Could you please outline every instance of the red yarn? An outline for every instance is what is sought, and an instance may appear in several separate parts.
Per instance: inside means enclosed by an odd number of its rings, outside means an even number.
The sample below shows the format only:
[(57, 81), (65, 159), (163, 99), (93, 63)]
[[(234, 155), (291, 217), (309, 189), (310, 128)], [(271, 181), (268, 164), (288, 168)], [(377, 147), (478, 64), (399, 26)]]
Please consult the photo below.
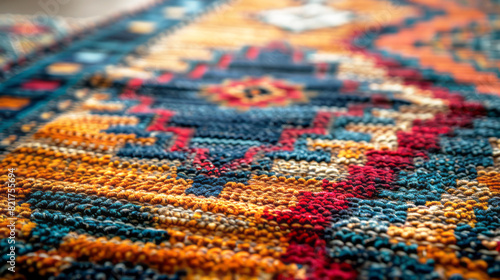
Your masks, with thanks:
[[(284, 262), (301, 264), (307, 266), (308, 275), (306, 279), (336, 279), (341, 280), (356, 279), (357, 273), (350, 264), (344, 263), (336, 263), (328, 257), (325, 249), (326, 245), (325, 241), (319, 239), (312, 245), (294, 243), (289, 246), (286, 253), (283, 258)], [(278, 278), (283, 280), (288, 279), (295, 279), (285, 276)]]

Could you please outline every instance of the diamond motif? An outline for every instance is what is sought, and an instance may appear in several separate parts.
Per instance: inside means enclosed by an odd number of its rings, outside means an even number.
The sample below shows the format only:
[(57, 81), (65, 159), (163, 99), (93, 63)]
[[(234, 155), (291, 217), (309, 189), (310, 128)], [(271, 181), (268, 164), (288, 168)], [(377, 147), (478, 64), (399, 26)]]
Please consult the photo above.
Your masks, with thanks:
[(226, 80), (223, 84), (219, 85), (208, 86), (203, 90), (202, 95), (206, 96), (213, 101), (232, 107), (237, 107), (241, 109), (247, 109), (251, 107), (285, 106), (292, 102), (302, 102), (307, 101), (307, 97), (303, 91), (301, 86), (293, 85), (283, 81), (265, 77), (263, 78), (246, 78), (242, 80)]
[(264, 11), (259, 14), (260, 19), (265, 22), (293, 32), (302, 32), (316, 29), (332, 27), (344, 25), (352, 20), (353, 13), (348, 11), (338, 10), (322, 4), (316, 3), (310, 3), (302, 6), (280, 9)]

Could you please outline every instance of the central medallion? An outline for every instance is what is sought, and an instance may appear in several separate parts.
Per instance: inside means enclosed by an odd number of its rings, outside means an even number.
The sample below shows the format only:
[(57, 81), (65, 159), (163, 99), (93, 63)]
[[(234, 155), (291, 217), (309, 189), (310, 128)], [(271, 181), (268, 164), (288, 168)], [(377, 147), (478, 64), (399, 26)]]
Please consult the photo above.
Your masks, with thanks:
[(281, 9), (270, 10), (261, 12), (258, 16), (260, 20), (269, 24), (277, 26), (285, 30), (293, 32), (302, 32), (324, 28), (335, 27), (343, 25), (352, 21), (355, 15), (350, 11), (338, 10), (332, 7), (312, 1), (310, 3), (300, 6)]
[(260, 77), (258, 78), (245, 78), (241, 80), (227, 80), (223, 83), (219, 85), (213, 85), (205, 87), (202, 91), (202, 95), (207, 97), (212, 101), (230, 107), (235, 107), (241, 109), (248, 109), (252, 107), (261, 107), (286, 106), (292, 103), (303, 102), (309, 100), (302, 89), (302, 86), (288, 83), (288, 82), (267, 77)]

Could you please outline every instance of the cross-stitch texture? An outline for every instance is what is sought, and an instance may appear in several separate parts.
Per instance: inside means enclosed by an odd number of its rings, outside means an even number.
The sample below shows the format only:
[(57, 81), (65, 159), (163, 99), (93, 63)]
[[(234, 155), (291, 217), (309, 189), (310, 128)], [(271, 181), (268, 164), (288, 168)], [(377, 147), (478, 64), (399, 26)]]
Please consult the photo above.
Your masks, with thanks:
[[(500, 138), (499, 1), (420, 0), (402, 1), (363, 0), (341, 1), (246, 0), (160, 1), (127, 15), (111, 20), (94, 32), (78, 38), (57, 52), (43, 56), (0, 84), (0, 225), (1, 279), (500, 279)], [(15, 221), (15, 272), (8, 271), (12, 217)], [(10, 189), (11, 168), (15, 176), (15, 193)], [(11, 208), (10, 195), (15, 194), (15, 210)]]

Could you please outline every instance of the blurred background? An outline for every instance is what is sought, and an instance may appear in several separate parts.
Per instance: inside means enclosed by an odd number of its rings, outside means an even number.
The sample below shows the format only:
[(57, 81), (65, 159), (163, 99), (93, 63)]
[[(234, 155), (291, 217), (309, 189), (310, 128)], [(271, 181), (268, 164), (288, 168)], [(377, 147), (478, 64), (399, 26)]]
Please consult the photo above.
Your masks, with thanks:
[(110, 15), (114, 13), (133, 8), (148, 1), (140, 0), (56, 0), (2, 0), (0, 3), (0, 13), (5, 14), (5, 13), (29, 15), (36, 15), (41, 13), (45, 13), (52, 16), (73, 17), (83, 18)]

